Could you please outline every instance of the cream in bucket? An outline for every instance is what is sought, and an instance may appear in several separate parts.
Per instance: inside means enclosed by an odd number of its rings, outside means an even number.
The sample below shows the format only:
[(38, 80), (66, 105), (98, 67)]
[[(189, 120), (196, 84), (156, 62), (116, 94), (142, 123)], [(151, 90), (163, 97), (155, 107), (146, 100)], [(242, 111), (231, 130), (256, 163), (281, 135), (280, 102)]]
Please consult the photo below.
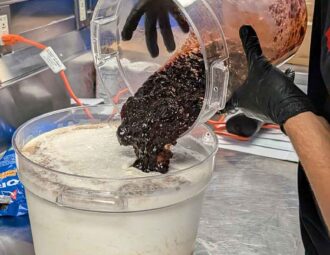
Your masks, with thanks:
[(217, 149), (217, 141), (206, 126), (199, 126), (181, 140), (173, 149), (175, 155), (169, 173), (165, 175), (154, 173), (150, 175), (129, 167), (135, 155), (130, 148), (119, 146), (115, 135), (117, 122), (115, 118), (108, 120), (112, 109), (109, 105), (89, 108), (96, 120), (88, 120), (81, 108), (61, 111), (42, 116), (27, 123), (17, 131), (14, 141), (18, 157), (20, 177), (26, 188), (36, 255), (56, 255), (71, 254), (88, 255), (92, 254), (133, 255), (141, 254), (148, 255), (164, 255), (162, 254), (192, 255), (197, 232), (204, 190), (210, 179), (214, 165), (214, 156)]

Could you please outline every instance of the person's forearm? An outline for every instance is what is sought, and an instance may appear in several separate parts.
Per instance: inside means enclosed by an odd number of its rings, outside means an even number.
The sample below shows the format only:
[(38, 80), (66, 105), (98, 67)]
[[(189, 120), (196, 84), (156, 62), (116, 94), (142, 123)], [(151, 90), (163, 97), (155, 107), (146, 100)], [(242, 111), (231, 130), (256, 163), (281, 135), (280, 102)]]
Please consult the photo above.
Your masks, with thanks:
[(325, 222), (329, 231), (330, 227), (330, 127), (326, 120), (310, 112), (306, 112), (289, 119), (284, 126), (286, 132), (293, 144), (304, 168), (311, 185)]

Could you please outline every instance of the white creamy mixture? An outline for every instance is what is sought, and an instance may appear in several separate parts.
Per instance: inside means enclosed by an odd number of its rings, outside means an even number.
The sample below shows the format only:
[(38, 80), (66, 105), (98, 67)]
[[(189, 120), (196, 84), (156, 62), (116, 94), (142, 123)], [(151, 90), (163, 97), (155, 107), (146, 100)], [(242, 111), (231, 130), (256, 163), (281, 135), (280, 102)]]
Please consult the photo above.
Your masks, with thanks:
[[(65, 173), (98, 178), (116, 178), (145, 177), (153, 175), (161, 175), (158, 173), (145, 173), (137, 169), (130, 167), (136, 158), (132, 147), (122, 146), (118, 143), (116, 135), (117, 126), (113, 124), (100, 124), (96, 125), (90, 125), (72, 126), (58, 129), (44, 134), (32, 140), (26, 144), (23, 150), (23, 154), (31, 160), (45, 167)], [(179, 148), (174, 148), (174, 157), (169, 171), (173, 171), (188, 168), (203, 160), (205, 156), (194, 151), (179, 146)]]
[[(191, 148), (178, 145), (173, 148), (174, 154), (168, 176), (157, 173), (145, 173), (129, 166), (136, 160), (132, 147), (119, 146), (116, 135), (117, 126), (106, 124), (64, 127), (42, 135), (30, 141), (23, 149), (23, 154), (32, 161), (47, 168), (64, 173), (88, 177), (125, 179), (136, 177), (128, 184), (120, 181), (112, 185), (112, 181), (104, 183), (100, 181), (89, 180), (85, 183), (84, 179), (53, 173), (48, 170), (39, 170), (31, 173), (22, 171), (22, 179), (26, 189), (36, 255), (102, 255), (106, 254), (117, 255), (189, 255), (193, 253), (200, 215), (204, 188), (208, 181), (211, 167), (211, 161), (202, 163), (195, 171), (191, 170), (179, 176), (170, 176), (174, 172), (191, 167), (204, 160), (206, 156)], [(85, 206), (86, 210), (76, 209), (75, 196), (79, 199), (79, 192), (63, 200), (70, 203), (62, 207), (57, 195), (68, 187), (76, 189), (117, 191), (123, 188), (132, 191), (132, 197), (127, 198), (126, 204), (129, 212), (100, 212), (96, 209), (94, 199), (78, 204)], [(20, 169), (32, 167), (31, 165), (22, 163)], [(152, 176), (156, 178), (149, 179), (143, 178)], [(139, 185), (136, 193), (135, 185)], [(82, 191), (83, 195), (90, 194)]]

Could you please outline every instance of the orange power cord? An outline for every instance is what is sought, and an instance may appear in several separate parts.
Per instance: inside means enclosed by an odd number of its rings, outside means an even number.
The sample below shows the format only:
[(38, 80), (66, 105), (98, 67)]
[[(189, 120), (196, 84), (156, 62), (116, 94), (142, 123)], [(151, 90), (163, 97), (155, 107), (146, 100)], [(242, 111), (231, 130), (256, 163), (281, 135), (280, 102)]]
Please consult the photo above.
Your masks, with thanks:
[[(24, 43), (32, 46), (42, 50), (46, 49), (48, 47), (45, 45), (26, 38), (22, 36), (13, 34), (5, 34), (7, 35), (2, 35), (1, 40), (2, 40), (2, 44), (6, 46), (12, 46), (16, 44), (17, 43)], [(73, 91), (69, 81), (66, 75), (64, 70), (61, 70), (59, 74), (61, 78), (70, 97), (75, 101), (77, 105), (82, 106), (84, 106), (83, 105), (79, 98), (77, 97)], [(92, 119), (93, 117), (88, 108), (84, 107), (84, 110), (87, 116)]]
[[(46, 49), (48, 47), (45, 45), (26, 38), (19, 35), (11, 34), (2, 35), (1, 40), (2, 40), (2, 44), (7, 46), (11, 46), (17, 43), (24, 43), (35, 47), (42, 50)], [(237, 140), (242, 141), (247, 141), (251, 139), (249, 138), (240, 136), (228, 133), (226, 129), (225, 116), (221, 115), (218, 120), (209, 120), (208, 123), (213, 127), (216, 134)], [(83, 106), (82, 102), (78, 98), (73, 91), (71, 86), (68, 80), (64, 70), (59, 73), (67, 91), (70, 96), (79, 106)], [(117, 103), (119, 102), (121, 96), (128, 92), (128, 89), (124, 89), (120, 91), (113, 99), (114, 102)], [(266, 124), (261, 128), (268, 129), (280, 129), (279, 125), (270, 124)], [(93, 118), (92, 114), (90, 113), (89, 109), (85, 108), (83, 109), (89, 118)]]

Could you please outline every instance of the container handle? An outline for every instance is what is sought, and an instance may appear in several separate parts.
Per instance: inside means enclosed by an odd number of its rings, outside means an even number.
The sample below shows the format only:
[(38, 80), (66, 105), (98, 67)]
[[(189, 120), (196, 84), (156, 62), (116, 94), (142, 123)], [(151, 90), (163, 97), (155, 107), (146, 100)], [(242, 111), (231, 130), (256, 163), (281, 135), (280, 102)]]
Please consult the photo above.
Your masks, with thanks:
[(212, 108), (216, 108), (217, 110), (221, 110), (225, 108), (227, 98), (227, 94), (229, 78), (229, 72), (228, 65), (226, 60), (224, 61), (219, 59), (219, 60), (214, 61), (211, 66), (210, 85), (210, 92), (208, 100), (208, 105)]
[(64, 207), (81, 210), (97, 212), (117, 212), (124, 211), (127, 207), (127, 200), (122, 197), (117, 196), (110, 192), (102, 192), (102, 194), (98, 191), (89, 190), (85, 189), (80, 189), (64, 188), (59, 193), (56, 199), (56, 204), (59, 206)]

